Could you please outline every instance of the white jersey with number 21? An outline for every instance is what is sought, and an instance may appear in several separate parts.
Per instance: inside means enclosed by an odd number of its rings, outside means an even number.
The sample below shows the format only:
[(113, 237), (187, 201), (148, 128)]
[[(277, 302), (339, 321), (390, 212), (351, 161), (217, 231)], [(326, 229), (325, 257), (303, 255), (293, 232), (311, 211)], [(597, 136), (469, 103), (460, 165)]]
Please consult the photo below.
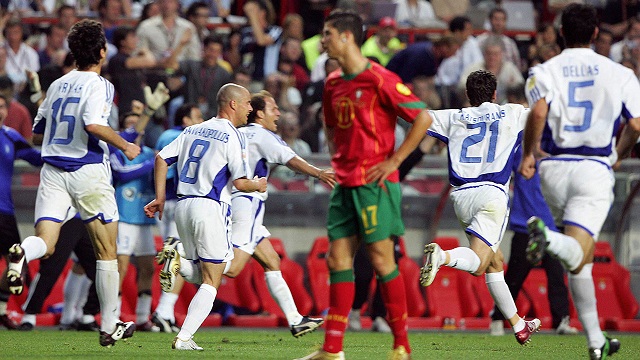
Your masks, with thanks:
[(486, 181), (506, 186), (511, 176), (513, 155), (521, 142), (522, 134), (529, 110), (521, 105), (513, 104), (500, 105), (493, 103), (485, 102), (479, 106), (453, 110), (444, 110), (430, 111), (433, 121), (427, 133), (447, 143), (450, 159), (449, 176), (451, 185), (456, 186)]

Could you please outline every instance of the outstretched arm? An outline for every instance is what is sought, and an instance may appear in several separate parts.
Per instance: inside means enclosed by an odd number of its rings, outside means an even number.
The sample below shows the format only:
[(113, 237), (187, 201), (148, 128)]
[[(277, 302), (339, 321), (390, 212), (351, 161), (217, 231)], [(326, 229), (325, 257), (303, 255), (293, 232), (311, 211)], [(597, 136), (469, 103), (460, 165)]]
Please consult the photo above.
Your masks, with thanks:
[(324, 169), (320, 169), (310, 164), (300, 156), (296, 155), (290, 160), (286, 164), (289, 168), (293, 170), (316, 178), (325, 183), (329, 185), (333, 188), (336, 182), (335, 179), (335, 174), (332, 168)]
[(166, 199), (166, 177), (168, 169), (168, 166), (165, 160), (160, 156), (156, 154), (155, 161), (155, 170), (154, 174), (156, 198), (146, 205), (144, 208), (145, 215), (150, 218), (154, 217), (157, 211), (159, 214), (159, 219), (162, 219), (163, 210)]
[(140, 147), (123, 139), (121, 136), (108, 126), (101, 125), (95, 124), (85, 125), (85, 128), (89, 133), (123, 151), (125, 155), (130, 161), (140, 154)]

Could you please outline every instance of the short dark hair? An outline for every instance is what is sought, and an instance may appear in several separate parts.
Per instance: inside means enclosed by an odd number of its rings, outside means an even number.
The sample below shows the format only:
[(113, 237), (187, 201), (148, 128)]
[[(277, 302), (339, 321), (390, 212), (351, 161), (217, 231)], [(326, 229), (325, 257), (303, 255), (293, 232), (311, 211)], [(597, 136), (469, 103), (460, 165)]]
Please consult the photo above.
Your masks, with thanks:
[(113, 37), (113, 43), (119, 51), (121, 48), (121, 42), (126, 39), (126, 38), (129, 34), (134, 33), (135, 35), (135, 30), (133, 27), (126, 25), (122, 25), (124, 26), (119, 26), (114, 30)]
[(66, 5), (62, 5), (57, 9), (56, 14), (59, 19), (64, 11), (69, 9), (73, 10), (74, 14), (76, 14), (76, 10), (74, 6), (68, 5), (64, 4)]
[(358, 46), (362, 46), (363, 34), (363, 21), (359, 14), (353, 11), (349, 10), (336, 9), (331, 12), (325, 20), (326, 23), (335, 28), (341, 33), (349, 30), (353, 34), (355, 42)]
[(197, 108), (198, 108), (198, 105), (194, 103), (185, 103), (178, 108), (174, 116), (174, 121), (177, 125), (184, 126), (183, 118), (186, 117), (190, 117), (192, 109)]
[(471, 21), (468, 17), (464, 16), (456, 16), (450, 21), (449, 26), (449, 30), (452, 32), (459, 31), (463, 31), (467, 23), (471, 23)]
[(124, 130), (125, 120), (130, 116), (137, 116), (139, 119), (141, 115), (132, 111), (127, 111), (129, 112), (122, 113), (119, 117), (119, 129)]
[(78, 69), (83, 70), (89, 68), (90, 66), (99, 64), (101, 59), (100, 51), (106, 49), (106, 41), (103, 29), (102, 24), (93, 20), (84, 19), (76, 23), (71, 29), (68, 36), (69, 47), (75, 59)]
[(502, 13), (506, 16), (504, 17), (508, 17), (507, 11), (500, 7), (496, 7), (492, 9), (491, 9), (488, 15), (488, 18), (491, 19), (497, 13)]
[(196, 15), (199, 8), (204, 8), (208, 10), (209, 10), (209, 7), (205, 2), (201, 1), (197, 1), (193, 3), (186, 9), (185, 16), (187, 19)]
[(497, 80), (494, 74), (485, 70), (479, 70), (471, 73), (468, 77), (466, 83), (466, 87), (467, 95), (472, 106), (478, 106), (485, 102), (490, 102), (492, 99), (497, 87)]
[(209, 44), (214, 43), (220, 44), (220, 45), (224, 47), (224, 41), (222, 37), (218, 35), (208, 35), (203, 41), (203, 47), (207, 47)]
[(266, 107), (266, 98), (269, 97), (274, 98), (267, 90), (263, 90), (257, 93), (251, 95), (251, 105), (253, 110), (249, 113), (247, 123), (253, 123), (256, 121), (257, 111), (264, 111)]
[(592, 36), (598, 24), (597, 13), (594, 7), (587, 5), (574, 3), (567, 6), (562, 13), (561, 19), (562, 29), (562, 34), (567, 47), (572, 47), (590, 44)]

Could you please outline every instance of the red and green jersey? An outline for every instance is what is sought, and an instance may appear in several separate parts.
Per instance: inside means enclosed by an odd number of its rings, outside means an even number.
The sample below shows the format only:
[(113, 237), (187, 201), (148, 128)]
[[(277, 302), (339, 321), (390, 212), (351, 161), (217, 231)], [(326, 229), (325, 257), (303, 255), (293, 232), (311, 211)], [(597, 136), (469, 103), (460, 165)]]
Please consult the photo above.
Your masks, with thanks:
[[(327, 76), (323, 96), (323, 106), (326, 126), (334, 129), (335, 153), (332, 158), (332, 165), (335, 171), (337, 181), (340, 185), (348, 187), (360, 186), (366, 184), (366, 173), (368, 169), (390, 157), (394, 151), (395, 139), (395, 127), (398, 116), (409, 122), (413, 121), (420, 111), (427, 107), (402, 82), (396, 74), (375, 63), (371, 63), (364, 71), (354, 76), (345, 76), (341, 70), (337, 70)], [(388, 177), (389, 181), (398, 182), (398, 171)]]

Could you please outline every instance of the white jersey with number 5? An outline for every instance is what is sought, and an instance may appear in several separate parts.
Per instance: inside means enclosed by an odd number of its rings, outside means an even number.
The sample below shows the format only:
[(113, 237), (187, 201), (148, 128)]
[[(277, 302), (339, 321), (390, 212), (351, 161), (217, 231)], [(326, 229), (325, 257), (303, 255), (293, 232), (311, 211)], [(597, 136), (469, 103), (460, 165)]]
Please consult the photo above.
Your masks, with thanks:
[[(601, 161), (615, 161), (616, 155), (614, 149), (613, 137), (616, 135), (621, 115), (627, 118), (640, 117), (640, 85), (633, 71), (604, 57), (587, 48), (567, 48), (559, 55), (530, 69), (525, 92), (530, 105), (544, 98), (549, 108), (541, 145), (543, 150), (553, 155), (577, 155), (602, 157)], [(606, 158), (613, 155), (611, 159)]]
[(511, 176), (513, 155), (521, 142), (522, 134), (529, 110), (521, 105), (513, 104), (500, 105), (486, 102), (477, 107), (464, 108), (460, 110), (445, 110), (429, 111), (433, 121), (427, 133), (447, 143), (449, 155), (449, 177), (451, 185), (456, 186), (486, 181), (506, 186)]
[(43, 134), (42, 157), (45, 162), (66, 171), (74, 171), (86, 164), (101, 163), (107, 159), (109, 151), (105, 142), (95, 137), (85, 130), (85, 126), (93, 124), (108, 126), (108, 119), (111, 109), (114, 93), (114, 87), (110, 82), (94, 72), (73, 70), (52, 83), (47, 92), (45, 99), (39, 108), (34, 123), (34, 133)]
[(233, 125), (229, 120), (221, 118), (213, 118), (202, 123), (188, 127), (173, 141), (158, 153), (169, 165), (177, 163), (176, 169), (178, 178), (177, 193), (179, 198), (196, 197), (204, 197), (231, 205), (231, 193), (232, 181), (241, 178), (248, 176), (248, 168), (246, 162), (246, 141), (244, 137)]

